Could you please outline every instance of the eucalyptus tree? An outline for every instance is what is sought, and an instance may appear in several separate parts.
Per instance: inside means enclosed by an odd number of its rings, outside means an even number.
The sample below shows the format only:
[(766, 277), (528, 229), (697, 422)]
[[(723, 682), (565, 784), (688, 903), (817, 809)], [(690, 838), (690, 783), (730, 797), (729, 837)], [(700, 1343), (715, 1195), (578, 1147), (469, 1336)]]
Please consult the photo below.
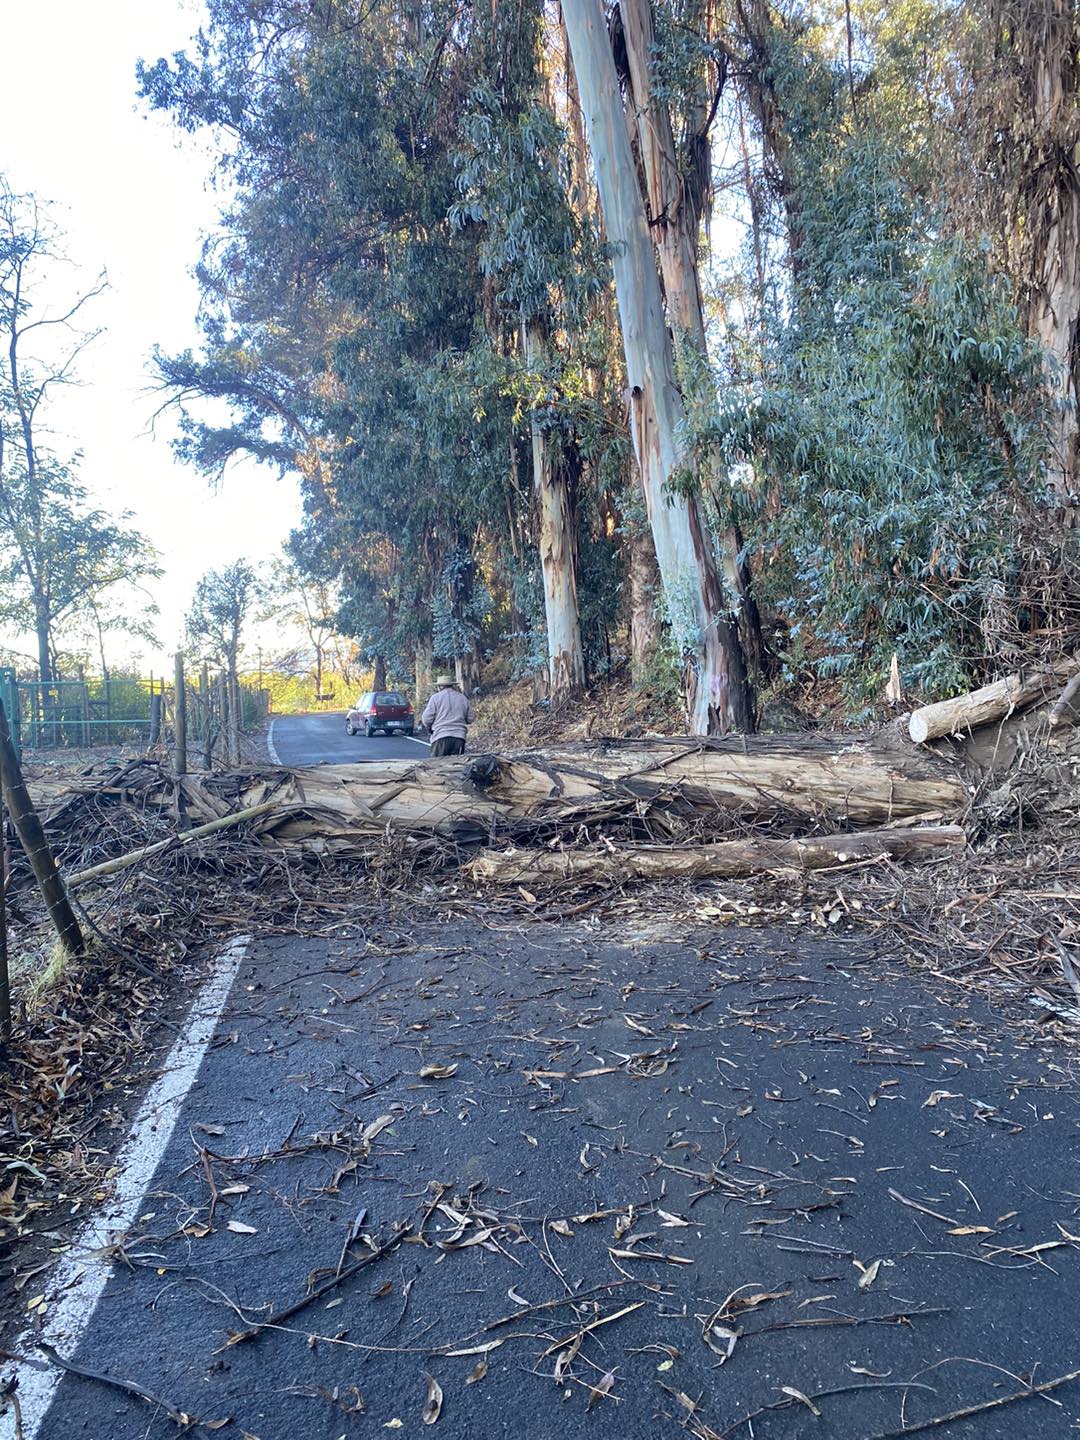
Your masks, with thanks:
[[(418, 647), (430, 646), (431, 608), (446, 598), (455, 617), (454, 640), (478, 654), (472, 609), (457, 585), (447, 597), (440, 576), (461, 552), (470, 558), (480, 523), (500, 525), (502, 510), (487, 508), (490, 466), (469, 434), (456, 449), (434, 452), (427, 420), (445, 401), (434, 395), (447, 355), (468, 351), (478, 330), (482, 298), (474, 237), (457, 233), (446, 218), (456, 192), (451, 150), (459, 101), (477, 80), (473, 17), (447, 2), (420, 9), (369, 8), (347, 0), (316, 7), (284, 0), (212, 0), (208, 29), (194, 54), (142, 67), (143, 94), (191, 129), (206, 124), (229, 135), (224, 157), (236, 187), (216, 287), (226, 320), (201, 357), (182, 357), (162, 374), (175, 393), (225, 394), (238, 418), (233, 427), (190, 429), (182, 439), (196, 463), (213, 463), (237, 441), (265, 459), (303, 460), (307, 522), (341, 579), (342, 604), (376, 653), (400, 643), (404, 614), (410, 614)], [(385, 595), (378, 568), (365, 580), (365, 557), (382, 557), (381, 534), (401, 556), (406, 605), (371, 605), (371, 588)], [(284, 332), (289, 365), (278, 363)], [(312, 315), (329, 317), (321, 336)]]
[(576, 443), (573, 404), (567, 390), (567, 352), (580, 339), (584, 305), (598, 287), (589, 230), (569, 204), (565, 191), (564, 136), (550, 108), (541, 102), (541, 9), (534, 6), (502, 9), (502, 41), (509, 58), (499, 69), (499, 88), (481, 84), (468, 99), (459, 164), (461, 197), (450, 212), (458, 225), (482, 227), (481, 266), (497, 287), (497, 301), (506, 331), (504, 388), (516, 395), (518, 411), (528, 415), (538, 546), (544, 594), (548, 681), (552, 698), (561, 699), (582, 689), (586, 676), (576, 573), (577, 531), (574, 481), (581, 467)]
[(956, 220), (969, 232), (991, 236), (996, 260), (1010, 277), (1028, 333), (1045, 353), (1047, 388), (1052, 409), (1051, 455), (1047, 478), (1057, 504), (1074, 526), (1080, 516), (1080, 264), (1080, 172), (1077, 167), (1080, 125), (1080, 15), (1073, 0), (967, 0), (958, 7), (947, 109), (942, 107), (943, 128), (949, 126), (958, 145), (957, 163), (952, 178)]
[(693, 731), (703, 734), (751, 728), (753, 715), (745, 664), (714, 557), (709, 529), (696, 487), (677, 484), (688, 462), (680, 435), (684, 412), (658, 276), (601, 0), (564, 0), (563, 11), (612, 257), (626, 363), (631, 431), (641, 474), (671, 628), (683, 661), (685, 706)]
[[(694, 3), (687, 7), (644, 0), (620, 0), (617, 11), (616, 56), (624, 59), (623, 80), (628, 122), (635, 133), (649, 227), (657, 252), (669, 325), (684, 386), (702, 377), (695, 391), (707, 407), (716, 408), (698, 260), (710, 216), (713, 184), (712, 126), (728, 79), (728, 55), (711, 33), (711, 15)], [(720, 514), (719, 542), (729, 593), (737, 612), (737, 634), (746, 661), (759, 676), (763, 667), (761, 628), (739, 525), (735, 517), (728, 474), (716, 455), (704, 468), (703, 481)]]

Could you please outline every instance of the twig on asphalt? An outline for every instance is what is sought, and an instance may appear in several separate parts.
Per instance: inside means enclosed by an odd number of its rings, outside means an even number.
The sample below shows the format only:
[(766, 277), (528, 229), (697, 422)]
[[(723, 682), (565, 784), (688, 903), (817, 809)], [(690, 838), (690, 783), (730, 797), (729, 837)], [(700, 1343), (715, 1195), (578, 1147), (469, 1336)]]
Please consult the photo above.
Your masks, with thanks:
[(1053, 1379), (998, 1398), (958, 1409), (895, 1429), (870, 1436), (866, 1440), (896, 1440), (901, 1437), (920, 1433), (1020, 1401), (1047, 1393), (1063, 1385), (1080, 1379), (1080, 1368)]
[(576, 1342), (580, 1343), (584, 1337), (602, 1326), (609, 1324), (643, 1307), (647, 1302), (638, 1301), (606, 1316), (600, 1316), (580, 1328), (574, 1335), (556, 1342), (547, 1348), (541, 1355), (541, 1359)]
[[(264, 1320), (257, 1322), (245, 1331), (231, 1332), (225, 1349), (255, 1338), (267, 1328), (276, 1326), (291, 1318), (336, 1288), (361, 1270), (397, 1248), (413, 1228), (410, 1222), (402, 1226), (391, 1239), (350, 1265), (341, 1268), (339, 1272), (297, 1301), (279, 1310), (274, 1311)], [(233, 1307), (242, 1318), (247, 1319), (235, 1303)]]
[[(78, 1365), (60, 1356), (52, 1346), (40, 1340), (33, 1343), (50, 1364), (63, 1371), (90, 1380), (97, 1381), (138, 1399), (169, 1417), (177, 1427), (183, 1430), (204, 1426), (205, 1422), (175, 1407), (163, 1398), (144, 1388), (136, 1382), (125, 1380)], [(7, 1359), (41, 1370), (48, 1369), (48, 1364), (30, 1357), (5, 1350), (1, 1352)], [(17, 1440), (21, 1429), (21, 1413), (16, 1410)]]
[(518, 1320), (533, 1313), (575, 1304), (583, 1299), (602, 1291), (607, 1291), (631, 1283), (641, 1283), (640, 1281), (623, 1279), (612, 1281), (576, 1292), (573, 1296), (559, 1297), (520, 1308), (511, 1314), (502, 1316), (485, 1324), (482, 1329), (487, 1332)]

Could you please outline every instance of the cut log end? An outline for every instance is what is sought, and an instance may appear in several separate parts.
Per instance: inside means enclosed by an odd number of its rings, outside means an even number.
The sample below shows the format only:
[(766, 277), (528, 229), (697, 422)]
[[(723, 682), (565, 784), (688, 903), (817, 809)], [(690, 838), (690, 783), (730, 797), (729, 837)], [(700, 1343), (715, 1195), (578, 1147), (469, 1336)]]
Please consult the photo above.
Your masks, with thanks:
[(915, 711), (909, 716), (908, 729), (910, 739), (917, 744), (925, 744), (929, 737), (929, 726), (925, 717), (921, 712)]

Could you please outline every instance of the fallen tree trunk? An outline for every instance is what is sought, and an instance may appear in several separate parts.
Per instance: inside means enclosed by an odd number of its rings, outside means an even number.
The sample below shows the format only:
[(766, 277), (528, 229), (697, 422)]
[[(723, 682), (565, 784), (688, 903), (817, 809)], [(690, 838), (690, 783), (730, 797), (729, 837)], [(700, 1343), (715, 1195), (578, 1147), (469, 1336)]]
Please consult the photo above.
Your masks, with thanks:
[(380, 838), (389, 834), (407, 836), (419, 861), (430, 846), (446, 855), (445, 838), (467, 845), (531, 844), (575, 831), (591, 835), (617, 828), (619, 840), (668, 843), (685, 836), (689, 843), (720, 839), (749, 825), (770, 824), (780, 836), (803, 827), (807, 819), (824, 819), (834, 828), (882, 825), (905, 819), (952, 819), (969, 799), (964, 784), (933, 759), (875, 750), (868, 741), (841, 744), (816, 736), (760, 737), (724, 741), (662, 740), (603, 741), (551, 748), (509, 758), (490, 756), (376, 762), (295, 770), (275, 769), (174, 777), (151, 760), (135, 763), (108, 777), (83, 777), (61, 797), (53, 792), (49, 826), (60, 840), (74, 825), (99, 833), (101, 806), (154, 810), (198, 825), (259, 807), (246, 834), (266, 847), (363, 859), (378, 855)]
[(919, 744), (956, 734), (963, 734), (980, 726), (1006, 717), (1014, 712), (1038, 701), (1048, 699), (1055, 693), (1062, 678), (1068, 675), (1078, 662), (1074, 658), (1049, 667), (1025, 674), (1013, 674), (971, 692), (916, 709), (909, 718), (909, 734), (912, 741)]
[(636, 879), (725, 877), (739, 878), (770, 871), (807, 871), (834, 867), (881, 858), (919, 858), (937, 851), (964, 847), (965, 831), (958, 825), (936, 827), (883, 829), (858, 833), (782, 840), (739, 840), (689, 848), (660, 846), (644, 848), (618, 847), (570, 852), (518, 850), (482, 853), (465, 868), (474, 881), (500, 885), (539, 886), (563, 880), (595, 883)]
[[(335, 854), (370, 852), (373, 831), (447, 836), (467, 844), (527, 843), (579, 825), (597, 829), (632, 822), (642, 839), (669, 840), (679, 833), (743, 822), (795, 823), (822, 816), (837, 825), (879, 825), (907, 818), (952, 818), (969, 799), (962, 781), (903, 757), (883, 756), (859, 745), (841, 746), (805, 737), (789, 742), (763, 736), (752, 742), (632, 741), (561, 747), (509, 759), (487, 756), (463, 759), (354, 765), (277, 773), (278, 807), (253, 827), (270, 842)], [(261, 776), (236, 799), (245, 806), (268, 798), (268, 777)], [(185, 780), (185, 803), (194, 815), (198, 797)]]

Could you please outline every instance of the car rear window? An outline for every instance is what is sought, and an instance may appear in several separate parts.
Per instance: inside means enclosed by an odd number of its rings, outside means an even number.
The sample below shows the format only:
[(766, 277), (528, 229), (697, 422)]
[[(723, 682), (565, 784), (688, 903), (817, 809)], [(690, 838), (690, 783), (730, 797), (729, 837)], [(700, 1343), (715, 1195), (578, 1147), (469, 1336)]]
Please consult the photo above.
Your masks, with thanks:
[(378, 705), (403, 706), (407, 704), (406, 696), (399, 692), (377, 692), (374, 697), (374, 703)]

